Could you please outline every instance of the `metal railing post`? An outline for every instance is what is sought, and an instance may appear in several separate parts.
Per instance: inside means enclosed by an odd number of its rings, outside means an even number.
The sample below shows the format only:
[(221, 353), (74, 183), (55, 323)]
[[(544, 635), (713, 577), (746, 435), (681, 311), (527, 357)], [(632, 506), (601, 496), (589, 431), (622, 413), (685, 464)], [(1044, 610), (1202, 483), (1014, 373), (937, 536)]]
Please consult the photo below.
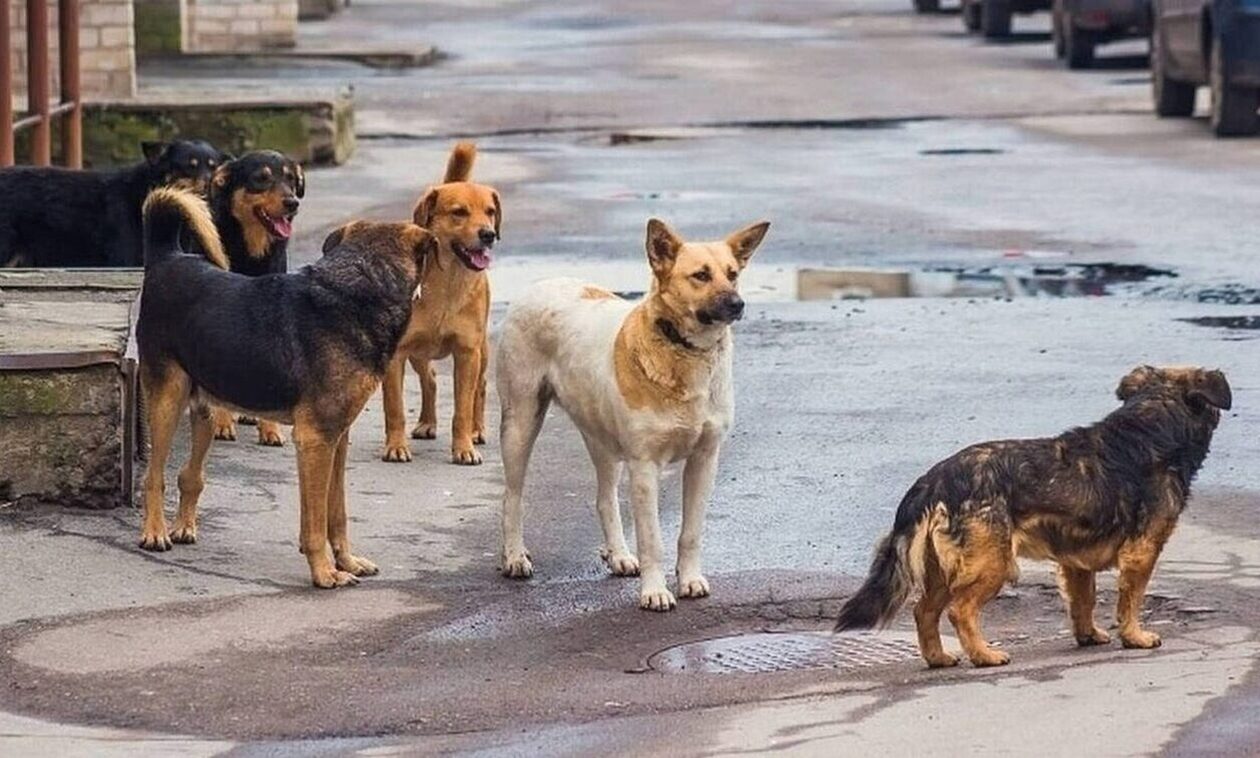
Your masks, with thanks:
[(10, 9), (9, 0), (0, 0), (0, 167), (13, 166), (15, 159), (14, 153), (13, 104), (13, 82)]
[(51, 139), (48, 0), (27, 0), (27, 58), (28, 112), (38, 120), (33, 124), (31, 146), (31, 163), (37, 166), (48, 166), (51, 162)]
[(79, 15), (79, 0), (59, 0), (60, 103), (70, 105), (61, 121), (62, 164), (70, 168), (77, 169), (82, 168), (82, 106), (80, 96)]

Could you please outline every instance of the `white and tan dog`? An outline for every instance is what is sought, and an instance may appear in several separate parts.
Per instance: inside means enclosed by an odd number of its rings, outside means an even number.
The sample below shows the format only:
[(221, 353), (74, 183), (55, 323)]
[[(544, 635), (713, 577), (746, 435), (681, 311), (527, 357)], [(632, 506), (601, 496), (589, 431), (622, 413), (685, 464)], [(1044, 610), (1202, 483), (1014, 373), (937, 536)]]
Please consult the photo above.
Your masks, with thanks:
[[(741, 318), (745, 306), (737, 291), (737, 280), (770, 226), (760, 222), (717, 242), (686, 243), (658, 219), (648, 221), (646, 246), (653, 277), (650, 293), (639, 303), (625, 301), (606, 290), (567, 278), (540, 282), (509, 308), (498, 349), (497, 382), (502, 408), (501, 441), (506, 483), (503, 507), (502, 572), (509, 577), (528, 578), (534, 571), (522, 537), (522, 494), (528, 460), (550, 402), (555, 399), (579, 428), (597, 472), (597, 509), (604, 534), (603, 558), (614, 575), (641, 575), (640, 607), (668, 611), (677, 603), (666, 585), (658, 511), (658, 487), (663, 466), (684, 460), (682, 525), (678, 543), (678, 595), (685, 598), (709, 595), (709, 584), (701, 572), (701, 536), (706, 504), (713, 488), (719, 449), (733, 419), (731, 323)], [(630, 552), (623, 534), (616, 489), (624, 461), (630, 471), (632, 506), (639, 560)]]

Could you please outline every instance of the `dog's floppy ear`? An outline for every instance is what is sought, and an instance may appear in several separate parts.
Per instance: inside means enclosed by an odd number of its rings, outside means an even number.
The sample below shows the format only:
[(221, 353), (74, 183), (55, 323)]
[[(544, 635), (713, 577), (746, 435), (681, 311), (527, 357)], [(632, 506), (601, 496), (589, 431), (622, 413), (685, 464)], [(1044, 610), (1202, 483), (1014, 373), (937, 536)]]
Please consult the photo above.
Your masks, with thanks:
[(501, 229), (502, 213), (500, 195), (496, 190), (491, 192), (495, 210), (494, 228), (496, 241), (501, 239)]
[(418, 225), (427, 229), (435, 213), (439, 190), (435, 187), (430, 187), (419, 200), (413, 212), (413, 222)]
[(350, 224), (346, 224), (336, 229), (327, 236), (322, 245), (322, 252), (326, 254), (339, 245), (340, 245)]
[(412, 248), (417, 260), (421, 262), (425, 257), (437, 253), (437, 239), (430, 231), (418, 225), (413, 224), (408, 227), (406, 238), (407, 242)]
[(1157, 369), (1148, 365), (1143, 365), (1135, 368), (1122, 378), (1116, 390), (1117, 398), (1122, 401), (1126, 401), (1159, 375)]
[(170, 146), (171, 142), (153, 141), (141, 141), (142, 154), (150, 166), (156, 166), (166, 151)]
[(672, 268), (683, 242), (664, 222), (653, 217), (647, 222), (646, 239), (646, 252), (651, 267), (658, 276), (665, 276)]
[(1194, 380), (1194, 386), (1186, 393), (1189, 399), (1204, 402), (1216, 408), (1223, 410), (1230, 410), (1232, 406), (1232, 391), (1226, 378), (1221, 370), (1213, 370), (1209, 371), (1199, 371)]
[(726, 242), (742, 268), (746, 266), (763, 239), (770, 225), (768, 221), (763, 221), (736, 232), (726, 238)]
[(304, 172), (299, 162), (292, 162), (295, 178), (295, 196), (300, 199), (304, 197), (306, 184)]

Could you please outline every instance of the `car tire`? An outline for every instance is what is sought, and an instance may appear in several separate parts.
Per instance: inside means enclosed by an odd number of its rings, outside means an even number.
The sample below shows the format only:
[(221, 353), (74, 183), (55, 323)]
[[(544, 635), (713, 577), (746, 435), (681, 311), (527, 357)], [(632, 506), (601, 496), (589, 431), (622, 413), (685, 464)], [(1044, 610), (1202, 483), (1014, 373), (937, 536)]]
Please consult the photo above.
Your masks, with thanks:
[(974, 32), (979, 31), (981, 24), (981, 0), (964, 0), (961, 10), (961, 15), (965, 29), (970, 32)]
[(1092, 32), (1078, 28), (1068, 17), (1063, 20), (1065, 58), (1068, 68), (1076, 70), (1087, 69), (1092, 67), (1095, 55), (1096, 39)]
[(940, 0), (913, 0), (913, 5), (914, 9), (917, 13), (924, 14), (938, 13), (940, 10)]
[(1053, 50), (1056, 58), (1063, 59), (1066, 54), (1066, 46), (1063, 31), (1063, 22), (1065, 11), (1062, 5), (1062, 0), (1055, 0), (1052, 10), (1052, 38)]
[(1012, 10), (1009, 0), (980, 0), (981, 31), (987, 39), (999, 39), (1009, 37), (1011, 32)]
[(1156, 27), (1152, 32), (1150, 45), (1151, 51), (1152, 88), (1155, 113), (1161, 117), (1188, 117), (1193, 116), (1197, 86), (1173, 79), (1168, 76), (1164, 40), (1157, 22)]
[(1213, 44), (1209, 66), (1209, 79), (1211, 99), (1210, 124), (1215, 135), (1219, 137), (1255, 135), (1260, 128), (1260, 92), (1252, 88), (1230, 86), (1225, 80), (1222, 48), (1221, 44)]

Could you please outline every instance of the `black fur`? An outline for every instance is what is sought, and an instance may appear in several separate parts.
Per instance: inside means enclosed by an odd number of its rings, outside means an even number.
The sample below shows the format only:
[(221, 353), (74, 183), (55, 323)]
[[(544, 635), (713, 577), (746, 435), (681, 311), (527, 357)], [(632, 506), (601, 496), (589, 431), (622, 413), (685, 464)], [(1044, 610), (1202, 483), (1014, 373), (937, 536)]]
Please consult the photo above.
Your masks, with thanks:
[(157, 186), (179, 182), (204, 192), (215, 169), (230, 157), (201, 140), (142, 144), (145, 160), (131, 167), (107, 171), (20, 167), (0, 170), (0, 266), (69, 267), (125, 267), (142, 265), (141, 207), (147, 194)]
[(1206, 457), (1222, 410), (1232, 407), (1230, 387), (1220, 371), (1168, 370), (1141, 367), (1124, 378), (1117, 393), (1124, 404), (1096, 424), (1071, 430), (1055, 438), (985, 442), (967, 448), (937, 464), (913, 484), (900, 503), (891, 534), (880, 543), (865, 583), (841, 610), (836, 630), (882, 626), (888, 623), (913, 589), (905, 558), (915, 532), (938, 504), (943, 504), (949, 519), (949, 538), (959, 546), (966, 544), (968, 521), (981, 517), (1008, 534), (1030, 529), (1056, 553), (1066, 554), (1089, 545), (1140, 536), (1156, 516), (1177, 518), (1187, 501), (1193, 480)]
[(286, 214), (290, 223), (299, 209), (299, 201), (305, 195), (305, 178), (300, 166), (280, 153), (272, 150), (261, 150), (247, 153), (224, 165), (216, 174), (210, 194), (210, 206), (220, 238), (230, 261), (232, 271), (252, 276), (286, 272), (288, 268), (287, 250), (289, 239), (269, 235), (269, 244), (265, 254), (257, 256), (248, 252), (241, 223), (232, 211), (233, 197), (239, 189), (249, 194), (276, 192), (280, 197), (279, 202), (287, 204)]

